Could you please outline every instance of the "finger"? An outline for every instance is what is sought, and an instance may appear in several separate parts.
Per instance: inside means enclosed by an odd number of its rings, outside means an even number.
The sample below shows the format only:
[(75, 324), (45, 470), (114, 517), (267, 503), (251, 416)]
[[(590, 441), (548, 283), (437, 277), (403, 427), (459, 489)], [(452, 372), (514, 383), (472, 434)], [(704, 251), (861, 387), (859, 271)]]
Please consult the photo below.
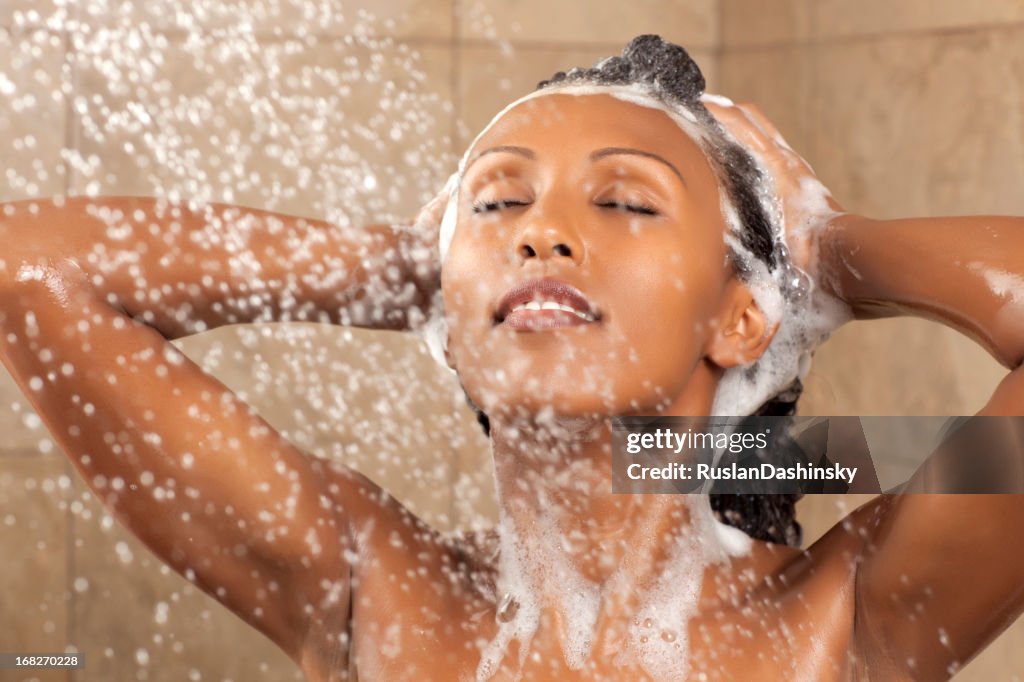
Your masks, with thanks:
[(767, 118), (759, 107), (753, 104), (745, 104), (739, 106), (746, 114), (750, 118), (770, 137), (781, 146), (792, 151), (792, 147), (786, 141), (776, 126)]
[(758, 151), (765, 151), (774, 146), (771, 137), (761, 130), (755, 121), (746, 115), (742, 107), (734, 106), (722, 110), (719, 120), (739, 142)]
[(447, 208), (450, 197), (454, 187), (453, 175), (448, 181), (440, 192), (433, 197), (426, 205), (421, 208), (414, 222), (418, 224), (434, 225), (440, 223)]

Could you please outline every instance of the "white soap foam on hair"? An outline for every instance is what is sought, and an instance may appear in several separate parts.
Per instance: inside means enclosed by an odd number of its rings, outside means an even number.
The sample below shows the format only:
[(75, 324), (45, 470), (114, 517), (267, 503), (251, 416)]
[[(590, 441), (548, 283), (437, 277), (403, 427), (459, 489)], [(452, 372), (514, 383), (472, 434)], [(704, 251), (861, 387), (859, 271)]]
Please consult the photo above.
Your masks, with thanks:
[[(765, 263), (743, 246), (739, 239), (743, 227), (726, 194), (722, 192), (722, 212), (732, 232), (725, 237), (729, 247), (742, 262), (748, 272), (744, 280), (769, 324), (779, 325), (768, 347), (755, 362), (726, 369), (719, 383), (711, 411), (713, 416), (741, 416), (753, 414), (768, 400), (784, 391), (797, 379), (803, 380), (809, 370), (812, 351), (827, 339), (835, 329), (853, 318), (852, 311), (845, 303), (825, 293), (814, 279), (792, 264), (788, 256), (789, 240), (782, 224), (782, 214), (772, 177), (754, 151), (746, 148), (760, 169), (762, 181), (756, 189), (771, 223), (776, 249), (781, 255), (781, 262), (772, 273)], [(803, 215), (807, 217), (802, 230), (827, 224), (828, 219), (837, 215), (828, 203), (829, 192), (818, 180), (806, 178), (801, 181), (799, 198)], [(726, 129), (726, 137), (738, 143)]]

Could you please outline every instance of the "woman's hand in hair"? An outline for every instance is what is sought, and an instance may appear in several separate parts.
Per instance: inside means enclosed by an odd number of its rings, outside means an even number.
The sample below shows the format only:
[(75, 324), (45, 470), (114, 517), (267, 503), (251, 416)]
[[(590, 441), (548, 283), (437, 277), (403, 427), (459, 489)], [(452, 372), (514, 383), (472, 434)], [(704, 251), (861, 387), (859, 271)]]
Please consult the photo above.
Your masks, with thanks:
[(843, 210), (819, 180), (808, 163), (791, 148), (776, 128), (754, 104), (735, 104), (725, 98), (706, 95), (703, 103), (728, 132), (756, 158), (771, 177), (782, 215), (787, 244), (796, 265), (817, 279), (818, 273), (819, 238), (831, 221), (843, 214)]
[(440, 272), (441, 268), (439, 244), (440, 228), (448, 202), (451, 186), (447, 182), (445, 187), (426, 204), (419, 211), (415, 218), (407, 225), (406, 232), (409, 238), (405, 242), (404, 265), (426, 301), (428, 306), (432, 305), (436, 294), (440, 291)]

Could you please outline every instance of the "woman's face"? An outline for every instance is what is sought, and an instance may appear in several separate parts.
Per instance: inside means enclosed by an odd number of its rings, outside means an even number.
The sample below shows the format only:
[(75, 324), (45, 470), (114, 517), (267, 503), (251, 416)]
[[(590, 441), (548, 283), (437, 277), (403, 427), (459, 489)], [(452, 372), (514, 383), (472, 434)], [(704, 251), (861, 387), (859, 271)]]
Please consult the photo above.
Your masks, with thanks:
[[(680, 397), (703, 358), (732, 277), (726, 262), (725, 228), (716, 180), (702, 150), (664, 112), (603, 95), (547, 95), (520, 103), (492, 127), (472, 148), (460, 190), (459, 220), (441, 273), (449, 336), (449, 358), (471, 398), (488, 414), (553, 414), (568, 416), (649, 414)], [(501, 311), (501, 303), (513, 286), (546, 277), (575, 287), (586, 300), (593, 322), (563, 310)], [(579, 308), (583, 305), (551, 290), (527, 296)]]

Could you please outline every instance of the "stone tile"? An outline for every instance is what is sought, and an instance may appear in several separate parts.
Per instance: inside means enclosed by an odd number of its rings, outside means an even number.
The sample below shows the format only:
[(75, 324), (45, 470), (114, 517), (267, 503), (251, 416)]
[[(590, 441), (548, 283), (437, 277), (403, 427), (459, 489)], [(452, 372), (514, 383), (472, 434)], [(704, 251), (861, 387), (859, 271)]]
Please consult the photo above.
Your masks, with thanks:
[(809, 13), (808, 0), (720, 0), (721, 24), (721, 46), (727, 53), (730, 48), (749, 46), (780, 45), (806, 41), (809, 36)]
[(969, 415), (977, 412), (987, 403), (999, 382), (1006, 376), (1009, 370), (1001, 365), (979, 344), (967, 336), (951, 328), (943, 328), (941, 332), (950, 350), (950, 368), (954, 373), (956, 384), (961, 396), (961, 403), (964, 409), (964, 414)]
[(0, 443), (0, 457), (10, 454), (20, 456), (32, 455), (44, 450), (56, 449), (56, 445), (45, 426), (26, 397), (5, 368), (0, 367), (0, 434), (4, 434)]
[(713, 50), (702, 50), (689, 51), (694, 60), (698, 63), (706, 81), (705, 92), (715, 93), (722, 90), (722, 79), (720, 53)]
[[(0, 582), (4, 587), (4, 595), (0, 602), (0, 652), (53, 653), (68, 651), (68, 644), (78, 644), (68, 633), (68, 605), (70, 598), (68, 571), (68, 505), (72, 486), (63, 457), (53, 454), (45, 456), (20, 457), (10, 456), (0, 457), (0, 555), (5, 559), (0, 564)], [(30, 675), (40, 682), (71, 682), (70, 670), (39, 670)], [(14, 680), (14, 671), (0, 672), (0, 679)]]
[(218, 31), (230, 34), (255, 33), (277, 36), (389, 36), (393, 38), (447, 40), (452, 38), (454, 21), (454, 0), (325, 0), (314, 2), (307, 0), (199, 0), (185, 4), (168, 0), (92, 0), (83, 7), (82, 20), (92, 26), (125, 27), (145, 24), (156, 31), (179, 30), (193, 32)]
[[(809, 157), (821, 177), (847, 209), (878, 217), (988, 213), (1020, 215), (1024, 210), (1019, 190), (1024, 130), (1019, 104), (1022, 61), (1016, 54), (1024, 32), (1014, 31), (971, 35), (889, 38), (815, 48), (810, 120), (813, 137)], [(919, 320), (903, 319), (855, 323), (843, 329), (819, 351), (808, 385), (808, 408), (870, 414), (970, 414), (979, 409), (1005, 371), (970, 340), (943, 326)]]
[(810, 77), (810, 49), (799, 46), (752, 48), (734, 51), (726, 50), (719, 57), (719, 79), (721, 93), (738, 102), (749, 102), (757, 105), (779, 130), (793, 149), (806, 156), (810, 150), (810, 132), (808, 122), (808, 108)]
[(0, 112), (0, 158), (4, 158), (4, 171), (0, 176), (0, 202), (58, 194), (65, 190), (64, 170), (61, 159), (61, 150), (65, 142), (66, 101), (62, 90), (62, 65), (65, 53), (64, 40), (60, 35), (43, 30), (7, 30), (0, 27)]
[(801, 524), (803, 531), (803, 540), (802, 547), (807, 548), (843, 519), (855, 510), (876, 496), (868, 494), (851, 494), (847, 495), (825, 494), (804, 495), (797, 503), (797, 521)]
[(144, 680), (148, 682), (176, 682), (187, 679), (276, 681), (305, 679), (296, 665), (265, 637), (165, 565), (106, 511), (75, 471), (74, 546), (75, 586), (73, 639), (86, 654), (88, 663), (74, 682), (106, 682), (110, 680)]
[(800, 400), (800, 414), (899, 415), (961, 415), (966, 410), (955, 372), (950, 367), (951, 351), (938, 323), (910, 317), (851, 322), (841, 328), (816, 351), (807, 390)]
[(0, 28), (14, 29), (39, 28), (45, 27), (56, 31), (60, 31), (69, 28), (69, 20), (75, 17), (77, 13), (77, 6), (73, 0), (5, 0), (0, 5)]
[[(508, 46), (504, 47), (461, 47), (458, 63), (458, 101), (460, 120), (459, 150), (464, 150), (489, 121), (508, 104), (534, 90), (539, 82), (549, 78), (558, 71), (565, 71), (576, 66), (591, 66), (605, 57), (621, 53), (621, 48), (584, 48), (548, 49)], [(706, 74), (706, 79), (713, 84), (716, 74), (717, 61), (711, 51), (693, 51), (692, 56)]]
[(1019, 189), (1021, 176), (1020, 160), (1024, 155), (1024, 115), (1019, 104), (1021, 98), (1019, 48), (1024, 31), (1014, 31), (1012, 36), (993, 32), (973, 34), (882, 39), (815, 48), (810, 115), (813, 139), (811, 163), (834, 194), (848, 209), (876, 217), (993, 213), (1022, 214), (1024, 205)]
[(646, 33), (656, 33), (687, 48), (711, 48), (718, 44), (718, 3), (713, 0), (639, 0), (629, 3), (564, 0), (549, 2), (542, 0), (461, 0), (459, 7), (459, 37), (464, 40), (507, 40), (515, 42), (541, 42), (551, 46), (573, 44), (610, 44), (618, 50), (634, 36)]
[(1010, 682), (1017, 682), (1022, 679), (1021, 672), (1024, 668), (1024, 619), (1019, 619), (1003, 633), (1003, 634), (987, 647), (973, 660), (964, 667), (962, 671), (952, 678), (954, 682), (990, 682), (994, 680), (1006, 680)]
[(210, 35), (167, 36), (136, 27), (111, 30), (102, 29), (76, 38), (76, 57), (80, 86), (75, 115), (78, 155), (72, 187), (75, 193), (166, 195), (227, 202), (358, 225), (410, 216), (440, 188), (454, 164), (450, 157), (451, 109), (451, 48), (443, 47), (414, 48), (404, 43), (373, 47), (367, 42), (282, 40), (266, 42), (239, 40), (220, 42)]
[(413, 335), (310, 324), (228, 327), (182, 340), (181, 347), (192, 358), (242, 397), (289, 440), (311, 454), (343, 462), (371, 478), (423, 519), (439, 529), (450, 529), (456, 522), (452, 499), (459, 458), (489, 450), (454, 378), (437, 365)]
[(1024, 5), (1018, 0), (984, 0), (977, 2), (963, 2), (959, 0), (902, 0), (896, 3), (883, 0), (864, 0), (858, 3), (845, 0), (815, 0), (810, 3), (812, 34), (819, 40), (852, 35), (874, 35), (888, 33), (997, 25), (1024, 20)]

